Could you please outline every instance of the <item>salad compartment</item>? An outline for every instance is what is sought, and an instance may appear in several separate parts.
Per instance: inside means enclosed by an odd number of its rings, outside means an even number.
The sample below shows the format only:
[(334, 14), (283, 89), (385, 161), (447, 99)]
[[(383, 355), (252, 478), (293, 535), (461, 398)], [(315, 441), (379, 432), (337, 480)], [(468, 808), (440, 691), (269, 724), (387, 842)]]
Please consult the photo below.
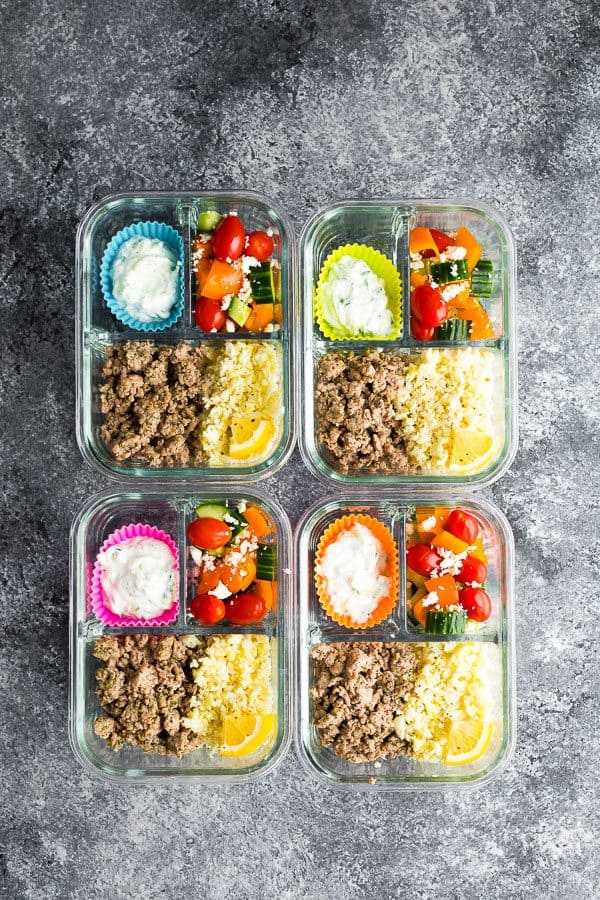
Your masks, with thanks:
[[(398, 496), (376, 500), (339, 498), (315, 504), (303, 517), (296, 532), (296, 589), (298, 593), (297, 633), (296, 638), (298, 683), (296, 740), (299, 755), (307, 771), (332, 788), (393, 791), (398, 790), (457, 788), (486, 783), (501, 772), (511, 757), (515, 738), (513, 616), (514, 590), (514, 550), (511, 530), (503, 514), (486, 500), (433, 494), (423, 498)], [(362, 728), (360, 715), (346, 731), (342, 717), (336, 742), (322, 741), (316, 723), (329, 719), (334, 732), (341, 712), (335, 706), (336, 685), (342, 682), (341, 694), (352, 694), (352, 685), (344, 681), (351, 667), (333, 669), (332, 692), (323, 700), (318, 682), (324, 678), (322, 660), (329, 647), (340, 647), (347, 653), (360, 646), (370, 653), (381, 641), (386, 646), (422, 652), (436, 645), (444, 652), (451, 653), (458, 647), (482, 647), (490, 705), (485, 717), (489, 725), (488, 744), (475, 760), (445, 764), (443, 759), (423, 760), (404, 753), (387, 755), (383, 749), (374, 759), (354, 761), (343, 754), (344, 736)], [(491, 611), (485, 623), (467, 620), (466, 632), (458, 634), (429, 634), (411, 618), (411, 573), (406, 564), (406, 545), (414, 542), (415, 512), (422, 516), (442, 505), (449, 511), (461, 508), (478, 522), (487, 562), (486, 590), (491, 600)], [(365, 627), (338, 624), (324, 609), (316, 586), (317, 562), (320, 545), (329, 526), (343, 517), (367, 522), (372, 518), (381, 522), (393, 537), (398, 551), (399, 573), (395, 603), (390, 613), (380, 623)], [(367, 707), (362, 720), (377, 722), (377, 705)], [(363, 656), (356, 666), (366, 664)]]
[[(294, 330), (293, 261), (292, 235), (286, 216), (263, 197), (251, 192), (160, 192), (113, 195), (103, 199), (87, 212), (78, 229), (76, 256), (76, 358), (77, 440), (83, 455), (92, 466), (120, 482), (133, 477), (159, 478), (179, 481), (200, 476), (223, 481), (230, 478), (255, 480), (279, 470), (291, 452), (294, 442), (292, 340)], [(219, 358), (238, 342), (245, 347), (259, 345), (273, 348), (274, 425), (268, 442), (246, 458), (234, 459), (222, 454), (219, 459), (177, 461), (158, 454), (152, 462), (134, 454), (125, 456), (114, 452), (101, 432), (107, 415), (102, 411), (101, 388), (107, 382), (102, 370), (109, 353), (127, 346), (132, 342), (159, 347), (213, 348)], [(200, 295), (195, 260), (199, 240), (205, 237), (200, 227), (207, 211), (221, 218), (236, 214), (243, 222), (247, 234), (255, 231), (268, 232), (273, 241), (269, 262), (275, 273), (276, 318), (270, 323), (244, 329), (229, 321), (218, 330), (205, 331), (195, 322), (195, 305)], [(149, 325), (146, 331), (124, 324), (108, 308), (101, 276), (102, 264), (112, 239), (124, 229), (143, 223), (157, 223), (175, 230), (182, 243), (181, 275), (183, 286), (183, 312), (169, 327)], [(233, 411), (242, 416), (249, 412), (245, 402)], [(232, 366), (240, 365), (235, 357)]]
[[(451, 200), (363, 200), (340, 202), (316, 213), (304, 228), (300, 240), (299, 295), (300, 299), (303, 408), (299, 422), (302, 455), (308, 467), (323, 482), (352, 487), (376, 486), (386, 492), (404, 487), (440, 490), (453, 486), (480, 487), (494, 482), (507, 470), (513, 458), (517, 441), (515, 316), (516, 270), (514, 241), (506, 221), (498, 211), (481, 203)], [(450, 453), (448, 465), (439, 462), (435, 453), (428, 459), (408, 451), (406, 461), (398, 462), (399, 454), (385, 448), (390, 422), (383, 423), (383, 448), (371, 458), (362, 446), (355, 457), (345, 446), (353, 443), (352, 433), (370, 429), (382, 399), (377, 397), (365, 416), (347, 424), (357, 409), (344, 384), (358, 379), (367, 395), (370, 390), (361, 371), (357, 374), (347, 362), (368, 353), (379, 355), (373, 365), (382, 372), (379, 379), (393, 384), (396, 374), (389, 371), (388, 358), (399, 355), (413, 369), (440, 358), (448, 372), (446, 379), (459, 381), (462, 368), (468, 371), (456, 403), (468, 408), (471, 399), (464, 392), (486, 385), (485, 416), (489, 439), (471, 466), (463, 464), (459, 450)], [(387, 335), (372, 335), (359, 331), (350, 337), (347, 323), (339, 333), (323, 327), (322, 273), (329, 271), (325, 263), (338, 248), (347, 248), (348, 255), (367, 259), (367, 251), (380, 253), (396, 268), (401, 284), (401, 322)], [(456, 245), (467, 231), (478, 244), (488, 283), (476, 288), (474, 276), (464, 274), (464, 294), (481, 293), (485, 299), (461, 298), (446, 304), (452, 315), (475, 318), (474, 312), (452, 306), (476, 307), (486, 328), (469, 319), (447, 321), (460, 327), (454, 339), (452, 327), (445, 337), (416, 338), (412, 330), (416, 266), (431, 266), (425, 257), (435, 251), (411, 252), (411, 235), (416, 229), (441, 235)], [(408, 398), (406, 417), (420, 420), (427, 417), (427, 395), (414, 415)], [(331, 383), (345, 360), (346, 366), (332, 395)], [(432, 422), (424, 421), (423, 431), (438, 424), (434, 410)], [(320, 407), (319, 397), (326, 394), (326, 415)], [(472, 262), (457, 260), (466, 273)], [(330, 447), (339, 432), (340, 449)], [(454, 246), (457, 255), (473, 251)], [(440, 389), (440, 395), (448, 394), (447, 381)], [(453, 260), (445, 265), (456, 274)], [(448, 444), (449, 439), (443, 436), (438, 442)], [(322, 438), (334, 431), (331, 441)], [(478, 421), (472, 429), (483, 428)]]
[[(200, 488), (197, 492), (150, 488), (141, 492), (103, 493), (92, 496), (74, 520), (71, 535), (70, 675), (69, 719), (71, 746), (77, 759), (92, 774), (126, 783), (146, 783), (161, 780), (192, 780), (214, 783), (244, 782), (263, 777), (276, 766), (286, 751), (289, 741), (289, 697), (291, 673), (290, 573), (291, 535), (288, 519), (281, 507), (255, 487), (250, 492), (238, 484), (230, 489)], [(146, 634), (153, 638), (172, 635), (203, 639), (213, 635), (218, 640), (227, 635), (263, 636), (266, 644), (268, 690), (271, 700), (273, 726), (266, 740), (246, 754), (237, 757), (224, 755), (214, 746), (200, 746), (180, 756), (144, 750), (126, 739), (121, 749), (112, 749), (108, 741), (96, 733), (93, 723), (107, 711), (101, 705), (97, 691), (97, 675), (101, 662), (93, 653), (97, 641), (109, 635), (121, 639)], [(191, 558), (191, 542), (187, 535), (188, 527), (195, 517), (195, 510), (203, 504), (226, 504), (232, 508), (246, 504), (260, 510), (268, 527), (276, 561), (274, 571), (275, 601), (264, 617), (253, 624), (235, 625), (226, 618), (213, 625), (203, 624), (192, 615), (190, 605), (195, 594), (198, 570)], [(168, 535), (178, 550), (177, 618), (165, 625), (111, 625), (99, 619), (92, 605), (94, 568), (99, 552), (108, 538), (133, 523), (142, 523)]]

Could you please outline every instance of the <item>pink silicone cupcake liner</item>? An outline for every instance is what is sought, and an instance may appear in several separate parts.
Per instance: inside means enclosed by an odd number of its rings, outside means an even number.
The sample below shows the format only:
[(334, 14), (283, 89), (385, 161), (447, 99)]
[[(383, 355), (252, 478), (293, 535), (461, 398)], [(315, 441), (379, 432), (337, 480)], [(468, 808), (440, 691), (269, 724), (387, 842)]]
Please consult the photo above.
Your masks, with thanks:
[[(94, 567), (91, 580), (90, 593), (92, 611), (99, 620), (110, 627), (134, 627), (161, 626), (169, 624), (177, 618), (179, 606), (178, 599), (174, 600), (173, 605), (159, 616), (147, 619), (117, 615), (105, 603), (101, 580), (101, 567), (97, 557)], [(173, 557), (173, 568), (176, 575), (176, 584), (178, 588), (179, 557), (177, 548), (171, 537), (154, 526), (139, 523), (125, 526), (115, 531), (108, 537), (100, 548), (99, 555), (111, 547), (133, 537), (147, 537), (162, 541), (167, 545)]]

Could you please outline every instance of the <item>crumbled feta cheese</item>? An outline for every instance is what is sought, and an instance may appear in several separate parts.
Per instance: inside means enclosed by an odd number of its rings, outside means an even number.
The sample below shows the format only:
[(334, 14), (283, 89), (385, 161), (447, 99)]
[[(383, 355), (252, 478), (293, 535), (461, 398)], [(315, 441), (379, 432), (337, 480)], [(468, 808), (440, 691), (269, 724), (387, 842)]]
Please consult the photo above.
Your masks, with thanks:
[(458, 260), (466, 258), (467, 254), (466, 248), (461, 246), (448, 246), (445, 250), (440, 256), (440, 261), (447, 261)]
[(431, 591), (423, 598), (422, 603), (423, 607), (427, 608), (435, 605), (439, 603), (439, 597), (436, 591)]
[(421, 253), (417, 252), (410, 252), (410, 257), (411, 261), (421, 261), (423, 257)]
[(225, 311), (229, 308), (234, 297), (233, 293), (228, 295), (224, 296), (221, 302), (221, 309)]
[(436, 516), (432, 515), (421, 522), (421, 529), (426, 532), (428, 531), (432, 531), (435, 527), (437, 523)]
[(237, 507), (238, 511), (243, 514), (246, 510), (247, 509), (247, 505), (246, 501), (242, 500), (238, 502)]
[(204, 562), (204, 555), (202, 551), (198, 548), (191, 545), (189, 549), (190, 551), (190, 555), (193, 561), (198, 565), (202, 565)]
[(231, 591), (220, 581), (219, 581), (214, 589), (208, 591), (207, 594), (214, 596), (218, 599), (224, 600), (231, 595)]
[(415, 260), (410, 262), (410, 267), (411, 271), (416, 270), (420, 270), (424, 268), (424, 263), (420, 260)]
[(235, 323), (231, 320), (227, 319), (225, 323), (225, 331), (229, 333), (233, 333), (236, 331), (236, 327)]
[(435, 289), (437, 289), (439, 285), (432, 279), (430, 281), (430, 286)]
[(441, 292), (443, 298), (446, 302), (450, 302), (455, 297), (462, 293), (468, 285), (468, 281), (459, 281), (450, 284), (444, 287)]
[(235, 526), (237, 524), (237, 520), (232, 516), (228, 513), (226, 513), (223, 517), (223, 521), (227, 523), (228, 524)]
[(274, 231), (273, 228), (269, 227), (266, 231), (266, 234), (271, 237), (274, 235)]
[(451, 274), (455, 279), (458, 275), (458, 268), (456, 264), (452, 264), (450, 270)]
[(245, 255), (242, 258), (242, 270), (244, 274), (248, 274), (251, 269), (256, 266), (260, 265), (259, 260), (251, 256)]

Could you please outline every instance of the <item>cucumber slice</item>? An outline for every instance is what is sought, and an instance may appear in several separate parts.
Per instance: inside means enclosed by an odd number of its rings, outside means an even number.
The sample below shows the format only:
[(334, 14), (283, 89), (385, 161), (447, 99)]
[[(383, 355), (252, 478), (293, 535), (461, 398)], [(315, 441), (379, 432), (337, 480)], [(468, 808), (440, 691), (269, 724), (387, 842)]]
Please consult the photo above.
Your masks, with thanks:
[(258, 266), (251, 268), (248, 275), (254, 300), (258, 304), (275, 303), (276, 301), (272, 262), (265, 262)]
[(237, 509), (229, 507), (223, 504), (203, 504), (195, 509), (195, 513), (198, 518), (213, 518), (225, 521), (232, 527), (232, 539), (248, 527), (248, 523), (246, 519)]
[(467, 320), (451, 318), (435, 329), (434, 334), (434, 338), (438, 340), (466, 340), (469, 338), (470, 324)]
[(215, 210), (206, 210), (198, 214), (197, 224), (199, 232), (208, 233), (213, 232), (224, 217)]
[(466, 259), (461, 259), (433, 264), (431, 267), (431, 275), (435, 282), (442, 285), (468, 279), (469, 275), (468, 268), (468, 263)]
[(276, 576), (276, 548), (272, 545), (259, 544), (257, 549), (256, 568), (257, 578), (260, 580), (274, 581)]
[(494, 269), (492, 260), (481, 259), (474, 268), (471, 275), (471, 282), (472, 280), (471, 291), (472, 295), (481, 298), (489, 298), (492, 294)]
[(248, 319), (251, 311), (250, 307), (236, 296), (232, 300), (227, 310), (227, 315), (242, 328)]
[(463, 610), (452, 611), (446, 610), (428, 610), (427, 614), (425, 631), (430, 634), (447, 635), (459, 635), (465, 633), (466, 621), (466, 612)]

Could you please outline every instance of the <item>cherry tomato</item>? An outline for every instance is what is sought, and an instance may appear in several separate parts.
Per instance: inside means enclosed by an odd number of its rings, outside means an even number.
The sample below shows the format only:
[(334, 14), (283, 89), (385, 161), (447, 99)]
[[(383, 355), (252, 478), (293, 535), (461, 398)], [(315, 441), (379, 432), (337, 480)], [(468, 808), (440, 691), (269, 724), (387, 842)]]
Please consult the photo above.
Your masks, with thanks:
[(440, 292), (426, 284), (417, 286), (414, 290), (411, 297), (411, 309), (415, 317), (421, 321), (423, 325), (431, 327), (436, 327), (444, 322), (448, 317), (448, 307), (442, 297)]
[(474, 581), (481, 585), (486, 581), (487, 575), (487, 566), (480, 560), (473, 556), (467, 556), (463, 561), (459, 572), (457, 576), (458, 580), (465, 584), (469, 584)]
[(249, 234), (245, 253), (261, 262), (266, 261), (272, 255), (274, 247), (274, 240), (270, 235), (263, 231), (254, 231)]
[(188, 540), (195, 546), (202, 549), (209, 550), (217, 549), (223, 547), (230, 541), (232, 534), (232, 530), (228, 524), (218, 519), (207, 517), (194, 519), (188, 526), (187, 531)]
[(234, 624), (241, 625), (253, 624), (263, 619), (267, 611), (265, 601), (261, 595), (252, 591), (248, 591), (239, 594), (227, 600), (225, 604), (226, 610), (225, 614), (227, 619)]
[(431, 235), (440, 253), (450, 246), (456, 246), (455, 240), (445, 233), (439, 230), (429, 228)]
[(432, 340), (434, 336), (434, 328), (423, 324), (420, 320), (413, 315), (410, 319), (411, 334), (416, 340), (427, 341)]
[(229, 215), (224, 217), (215, 230), (213, 237), (213, 251), (216, 258), (222, 261), (238, 259), (243, 253), (245, 245), (245, 238), (246, 236), (244, 226), (240, 218), (236, 215)]
[(435, 568), (439, 565), (441, 559), (438, 553), (425, 544), (418, 544), (410, 547), (407, 552), (407, 563), (409, 567), (419, 574), (424, 575), (430, 575)]
[(226, 313), (221, 307), (221, 301), (202, 297), (196, 300), (194, 316), (196, 325), (205, 332), (218, 331), (222, 329), (226, 319)]
[(219, 623), (225, 616), (225, 605), (221, 599), (209, 594), (199, 594), (190, 602), (190, 611), (196, 620), (205, 625), (209, 626)]
[(479, 525), (476, 519), (461, 509), (454, 509), (449, 516), (445, 527), (450, 533), (469, 544), (473, 544), (479, 535)]
[(490, 617), (492, 609), (492, 605), (490, 597), (483, 589), (474, 587), (466, 587), (459, 591), (459, 603), (465, 610), (469, 618), (479, 622), (484, 622)]

